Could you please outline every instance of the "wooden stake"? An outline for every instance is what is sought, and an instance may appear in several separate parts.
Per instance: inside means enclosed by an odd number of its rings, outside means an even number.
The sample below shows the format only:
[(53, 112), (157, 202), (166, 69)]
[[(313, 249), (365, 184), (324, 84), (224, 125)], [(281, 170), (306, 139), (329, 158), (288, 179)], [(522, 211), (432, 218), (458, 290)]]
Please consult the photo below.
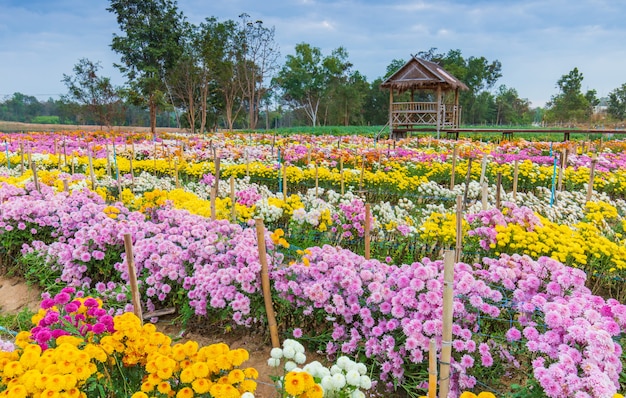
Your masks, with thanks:
[(486, 182), (483, 182), (482, 187), (481, 185), (482, 193), (482, 211), (487, 210), (488, 206), (488, 186)]
[(282, 176), (283, 182), (282, 186), (283, 194), (283, 200), (287, 201), (287, 164), (285, 163), (283, 163)]
[(558, 180), (557, 189), (562, 192), (562, 187), (564, 171), (566, 154), (566, 149), (563, 149), (560, 155), (560, 164), (558, 176)]
[(431, 338), (429, 342), (429, 371), (428, 394), (428, 398), (435, 398), (437, 389), (437, 355), (436, 350), (435, 339)]
[(370, 234), (371, 224), (371, 206), (368, 202), (365, 205), (365, 211), (364, 234), (364, 256), (366, 260), (370, 260), (370, 248), (371, 238)]
[(108, 176), (111, 177), (112, 173), (110, 161), (110, 156), (108, 144), (105, 144), (106, 154), (106, 171)]
[(231, 210), (231, 222), (234, 223), (236, 222), (236, 209), (235, 202), (236, 204), (235, 192), (235, 185), (234, 176), (230, 176), (230, 195), (232, 207)]
[(176, 158), (174, 161), (174, 170), (175, 184), (176, 188), (180, 188), (181, 187), (180, 185), (178, 167), (178, 162)]
[(458, 148), (456, 144), (455, 144), (453, 152), (452, 163), (451, 171), (450, 190), (454, 190), (455, 180), (455, 170), (458, 152)]
[(472, 158), (473, 157), (469, 157), (468, 162), (468, 168), (465, 181), (465, 186), (463, 200), (463, 209), (465, 209), (467, 205), (468, 197), (469, 185), (471, 176)]
[(38, 180), (37, 170), (37, 166), (36, 163), (32, 162), (29, 153), (29, 162), (31, 163), (31, 167), (33, 174), (33, 178), (35, 187), (38, 192), (42, 192), (40, 190), (40, 186)]
[(440, 362), (440, 369), (439, 398), (447, 398), (450, 386), (450, 362), (452, 346), (452, 332), (453, 310), (453, 290), (454, 268), (454, 259), (456, 255), (453, 250), (446, 250), (444, 253), (444, 277), (443, 300), (443, 305), (442, 346)]
[(340, 174), (341, 190), (341, 194), (343, 197), (344, 193), (344, 177), (343, 164), (343, 160), (344, 159), (340, 158)]
[(363, 157), (361, 165), (361, 171), (359, 181), (359, 190), (361, 191), (363, 190), (363, 186), (365, 161), (365, 157)]
[(95, 190), (96, 188), (96, 183), (93, 165), (93, 162), (91, 150), (88, 146), (88, 160), (90, 177), (92, 184), (92, 189)]
[(219, 189), (220, 169), (220, 158), (216, 153), (214, 158), (215, 174), (215, 178), (214, 187), (216, 191), (216, 195), (218, 191), (219, 193)]
[(211, 219), (212, 221), (216, 220), (216, 200), (217, 192), (215, 186), (212, 186), (210, 190), (210, 205)]
[(280, 347), (277, 325), (273, 308), (268, 268), (265, 238), (265, 229), (262, 218), (255, 219), (259, 257), (261, 265), (261, 280), (265, 306), (268, 319), (268, 323), (272, 345), (273, 348)]
[(456, 199), (456, 235), (455, 258), (455, 262), (460, 262), (460, 257), (462, 250), (463, 245), (462, 244), (462, 233), (463, 207), (462, 198), (459, 194)]
[(496, 207), (499, 211), (500, 210), (501, 204), (501, 188), (502, 174), (503, 173), (499, 172), (497, 174), (497, 178), (496, 197)]
[(515, 201), (517, 196), (518, 182), (519, 170), (518, 163), (518, 159), (516, 159), (514, 163), (513, 185), (513, 201)]
[(131, 234), (127, 233), (128, 234), (124, 234), (124, 243), (127, 262), (127, 266), (130, 286), (132, 297), (133, 311), (138, 318), (143, 325), (143, 320), (141, 304), (136, 274), (136, 269), (134, 259)]
[(23, 144), (24, 143), (20, 142), (20, 154), (21, 158), (20, 165), (20, 171), (21, 175), (23, 175), (25, 170), (24, 171), (25, 166), (24, 165), (25, 161), (24, 156), (24, 151)]
[(67, 179), (63, 179), (63, 182), (64, 192), (69, 192), (69, 183)]
[(597, 157), (596, 159), (595, 155), (591, 161), (590, 170), (590, 175), (588, 187), (585, 204), (590, 201), (592, 196), (595, 172), (596, 162), (597, 164)]
[(488, 158), (486, 153), (483, 155), (481, 167), (481, 173), (479, 182), (481, 186), (485, 180), (486, 170)]
[(315, 197), (318, 198), (319, 196), (318, 188), (319, 186), (319, 174), (318, 165), (316, 161), (315, 166)]

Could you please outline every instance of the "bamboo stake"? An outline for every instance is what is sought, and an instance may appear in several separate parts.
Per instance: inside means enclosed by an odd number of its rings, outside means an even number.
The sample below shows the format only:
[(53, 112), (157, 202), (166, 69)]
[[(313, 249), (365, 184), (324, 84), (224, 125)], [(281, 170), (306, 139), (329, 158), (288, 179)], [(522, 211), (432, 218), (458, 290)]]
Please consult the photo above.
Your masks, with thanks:
[(67, 179), (63, 179), (63, 182), (64, 192), (69, 192), (69, 183)]
[(468, 162), (468, 168), (465, 181), (465, 186), (463, 200), (463, 208), (465, 209), (467, 205), (468, 200), (468, 196), (469, 186), (471, 176), (472, 158), (473, 157), (469, 157)]
[(443, 300), (443, 309), (442, 346), (440, 364), (439, 398), (447, 398), (450, 386), (450, 364), (452, 345), (453, 296), (454, 260), (455, 254), (453, 250), (446, 250), (444, 253), (444, 277)]
[(488, 186), (486, 182), (483, 182), (482, 187), (482, 211), (487, 210), (488, 206)]
[(247, 150), (245, 150), (245, 158), (246, 172), (246, 176), (249, 176), (249, 159)]
[(308, 166), (311, 160), (311, 157), (312, 149), (313, 148), (309, 147), (307, 152), (307, 156), (306, 165)]
[(343, 197), (344, 193), (344, 179), (343, 162), (343, 158), (340, 158), (340, 171), (341, 189), (341, 194)]
[(437, 389), (437, 361), (435, 339), (431, 337), (429, 344), (429, 371), (428, 394), (428, 398), (435, 398)]
[(74, 153), (73, 151), (71, 158), (70, 165), (71, 163), (70, 171), (71, 169), (71, 175), (75, 174), (75, 169), (74, 160), (75, 158)]
[(318, 188), (319, 186), (319, 170), (317, 162), (315, 162), (315, 197), (318, 198), (319, 196)]
[(597, 157), (596, 159), (595, 155), (591, 161), (590, 170), (590, 176), (589, 181), (586, 198), (585, 204), (590, 201), (592, 196), (595, 172), (596, 162), (597, 164)]
[(106, 154), (106, 161), (107, 159), (106, 166), (106, 171), (108, 176), (111, 177), (112, 173), (110, 161), (110, 156), (108, 144), (105, 144)]
[(88, 146), (88, 161), (90, 177), (92, 184), (92, 189), (95, 190), (96, 188), (96, 183), (93, 165), (93, 162), (91, 150)]
[(364, 172), (365, 164), (365, 157), (363, 157), (361, 165), (361, 171), (359, 181), (359, 190), (362, 191), (363, 189)]
[(459, 194), (456, 199), (456, 234), (455, 257), (455, 262), (460, 262), (460, 257), (462, 250), (463, 245), (462, 244), (462, 231), (463, 209), (462, 197)]
[(157, 142), (155, 138), (154, 145), (154, 154), (153, 152), (154, 158), (154, 171), (156, 174), (157, 168)]
[(514, 163), (514, 167), (513, 184), (513, 201), (515, 201), (517, 196), (518, 183), (519, 169), (518, 163), (518, 159), (516, 159)]
[(23, 144), (24, 143), (20, 142), (20, 154), (21, 158), (20, 163), (20, 171), (21, 175), (23, 175), (25, 170), (24, 169), (24, 165), (25, 161), (24, 156), (24, 151)]
[(127, 233), (124, 236), (124, 243), (127, 262), (128, 273), (130, 286), (132, 297), (133, 311), (138, 318), (143, 325), (143, 318), (138, 285), (137, 283), (136, 270), (134, 259), (131, 234)]
[(235, 185), (234, 176), (230, 176), (230, 195), (232, 207), (231, 210), (231, 219), (232, 223), (236, 223), (236, 209), (235, 205), (236, 201), (235, 194)]
[(451, 171), (450, 190), (454, 190), (455, 178), (455, 171), (457, 159), (458, 152), (458, 148), (456, 144), (455, 144), (453, 152), (452, 163)]
[(210, 205), (211, 219), (212, 221), (216, 220), (216, 197), (217, 193), (215, 186), (210, 189)]
[(501, 188), (502, 174), (503, 173), (499, 172), (497, 174), (497, 178), (496, 197), (496, 207), (499, 211), (501, 204)]
[(32, 162), (32, 160), (30, 160), (30, 156), (29, 155), (29, 160), (31, 164), (31, 168), (33, 173), (33, 178), (35, 187), (38, 192), (42, 192), (40, 190), (40, 186), (38, 180), (37, 170), (37, 166), (35, 162)]
[(565, 163), (566, 155), (566, 149), (563, 149), (560, 156), (560, 164), (558, 176), (558, 180), (557, 189), (562, 192), (562, 187), (564, 172)]
[(216, 195), (218, 191), (219, 193), (219, 189), (220, 169), (220, 158), (216, 153), (214, 158), (215, 174), (215, 178), (214, 187), (216, 191)]
[(265, 228), (263, 224), (263, 220), (259, 218), (255, 219), (259, 257), (261, 265), (261, 280), (263, 292), (265, 307), (268, 319), (268, 323), (272, 345), (273, 348), (280, 347), (277, 325), (273, 308), (270, 283), (268, 269), (266, 248), (265, 239)]
[(483, 156), (481, 164), (481, 173), (479, 182), (481, 186), (485, 180), (486, 171), (487, 163), (488, 158), (486, 152)]
[(174, 161), (174, 170), (175, 184), (176, 188), (180, 188), (179, 174), (178, 169), (178, 161), (176, 158)]
[(370, 249), (371, 237), (370, 233), (371, 225), (371, 206), (368, 202), (365, 205), (365, 211), (364, 234), (364, 256), (366, 260), (370, 260)]
[(287, 198), (287, 164), (285, 163), (283, 163), (282, 176), (283, 182), (282, 186), (283, 194), (283, 199), (286, 200)]

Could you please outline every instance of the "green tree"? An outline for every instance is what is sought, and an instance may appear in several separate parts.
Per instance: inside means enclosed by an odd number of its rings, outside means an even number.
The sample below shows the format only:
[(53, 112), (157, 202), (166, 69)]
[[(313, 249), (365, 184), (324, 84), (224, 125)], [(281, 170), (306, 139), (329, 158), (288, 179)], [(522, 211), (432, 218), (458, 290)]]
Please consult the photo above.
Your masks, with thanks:
[(576, 67), (567, 74), (562, 76), (557, 82), (556, 86), (559, 90), (559, 93), (551, 97), (551, 100), (547, 104), (547, 108), (545, 118), (546, 122), (583, 122), (589, 120), (592, 113), (592, 106), (589, 99), (593, 101), (595, 97), (595, 91), (589, 92), (585, 95), (581, 92), (582, 82), (584, 78), (582, 73)]
[(22, 93), (16, 92), (1, 105), (0, 110), (0, 117), (2, 120), (23, 122), (29, 122), (40, 113), (43, 107), (36, 97), (26, 95)]
[(513, 88), (509, 88), (505, 85), (500, 85), (497, 90), (495, 100), (496, 108), (497, 112), (496, 116), (495, 123), (499, 125), (526, 125), (532, 122), (530, 111), (530, 102), (526, 99), (519, 98), (518, 92)]
[(69, 93), (61, 97), (63, 100), (69, 102), (77, 102), (80, 106), (79, 112), (84, 115), (85, 120), (92, 118), (98, 125), (110, 127), (113, 119), (121, 110), (121, 99), (119, 94), (119, 90), (112, 85), (108, 77), (99, 76), (98, 73), (101, 67), (100, 62), (95, 63), (86, 58), (82, 58), (73, 67), (74, 75), (69, 75), (63, 74), (62, 82), (67, 86)]
[(122, 64), (115, 64), (127, 78), (130, 84), (129, 97), (133, 103), (147, 106), (150, 112), (150, 125), (153, 136), (156, 132), (156, 125), (157, 107), (165, 105), (166, 77), (170, 70), (174, 67), (182, 52), (181, 42), (183, 34), (183, 27), (184, 17), (178, 10), (176, 4), (170, 0), (111, 0), (110, 7), (106, 9), (116, 15), (118, 24), (123, 35), (114, 34), (111, 46), (113, 50), (121, 55)]
[(305, 43), (298, 43), (295, 48), (295, 55), (287, 55), (285, 63), (281, 70), (278, 73), (275, 79), (276, 84), (280, 87), (283, 93), (282, 98), (294, 107), (302, 108), (311, 122), (313, 127), (317, 126), (319, 107), (326, 90), (327, 72), (323, 64), (324, 60), (320, 49), (309, 44)]
[(273, 75), (279, 67), (278, 60), (280, 53), (274, 38), (276, 29), (265, 27), (260, 19), (254, 22), (249, 19), (249, 14), (240, 14), (241, 22), (238, 43), (240, 47), (236, 53), (239, 57), (236, 65), (237, 69), (235, 76), (241, 87), (244, 101), (247, 106), (249, 129), (256, 129), (261, 101), (269, 89), (268, 85)]
[(609, 93), (608, 102), (607, 113), (613, 117), (618, 120), (622, 120), (626, 119), (626, 82), (619, 87), (615, 89)]
[(327, 118), (327, 124), (338, 125), (363, 124), (361, 109), (364, 102), (367, 86), (366, 78), (357, 71), (352, 71), (352, 64), (348, 59), (348, 55), (347, 50), (343, 47), (339, 47), (332, 52), (330, 56), (326, 57), (323, 62), (324, 69), (327, 73), (327, 83), (325, 99), (325, 106)]
[(363, 106), (363, 115), (364, 119), (368, 124), (375, 125), (384, 125), (388, 122), (389, 116), (389, 95), (386, 90), (381, 90), (380, 86), (383, 82), (383, 78), (377, 78), (370, 84), (365, 96)]

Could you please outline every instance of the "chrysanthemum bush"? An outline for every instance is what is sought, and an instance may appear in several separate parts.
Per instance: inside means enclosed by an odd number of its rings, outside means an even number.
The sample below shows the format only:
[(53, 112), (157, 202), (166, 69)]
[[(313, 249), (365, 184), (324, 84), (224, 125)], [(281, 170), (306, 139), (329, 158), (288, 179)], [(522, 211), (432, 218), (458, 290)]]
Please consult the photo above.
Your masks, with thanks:
[(153, 324), (143, 324), (132, 312), (110, 317), (102, 307), (99, 300), (76, 293), (69, 287), (53, 297), (42, 300), (40, 312), (32, 318), (36, 325), (31, 331), (18, 334), (13, 351), (0, 351), (0, 395), (13, 398), (32, 397), (92, 397), (103, 398), (112, 396), (141, 397), (251, 397), (256, 388), (257, 369), (240, 367), (250, 357), (245, 349), (232, 349), (222, 343), (201, 347), (194, 341), (173, 344), (171, 338), (158, 331)]
[(318, 361), (307, 362), (304, 345), (293, 339), (286, 339), (283, 343), (282, 348), (272, 348), (268, 364), (271, 368), (276, 368), (279, 374), (273, 375), (272, 378), (275, 383), (280, 396), (287, 398), (319, 398), (323, 397), (334, 398), (354, 398), (365, 397), (364, 391), (371, 389), (373, 384), (368, 374), (366, 364), (356, 362), (346, 356), (340, 356), (330, 367), (326, 367)]
[[(569, 396), (611, 397), (619, 388), (622, 348), (615, 340), (623, 336), (626, 327), (625, 306), (614, 300), (592, 295), (584, 286), (586, 273), (545, 257), (535, 260), (527, 256), (503, 256), (470, 266), (463, 263), (455, 264), (453, 346), (451, 396), (475, 387), (477, 379), (497, 386), (502, 375), (534, 375), (527, 387), (548, 397)], [(325, 342), (325, 352), (352, 355), (362, 354), (375, 367), (376, 377), (391, 388), (395, 385), (410, 391), (426, 387), (429, 338), (435, 338), (440, 349), (441, 343), (443, 272), (442, 262), (425, 259), (420, 262), (395, 266), (365, 259), (348, 251), (327, 246), (322, 248), (309, 248), (309, 265), (297, 264), (274, 273), (275, 287), (282, 297), (298, 309), (298, 321), (312, 331), (309, 341)], [(319, 332), (329, 327), (332, 334), (321, 340)], [(532, 358), (533, 368), (520, 358)]]

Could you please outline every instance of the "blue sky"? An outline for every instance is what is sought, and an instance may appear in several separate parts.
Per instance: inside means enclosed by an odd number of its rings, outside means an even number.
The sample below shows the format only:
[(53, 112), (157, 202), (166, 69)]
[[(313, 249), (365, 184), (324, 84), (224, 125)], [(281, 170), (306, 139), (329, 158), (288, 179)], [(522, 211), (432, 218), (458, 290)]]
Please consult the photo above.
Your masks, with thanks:
[[(481, 56), (502, 62), (502, 78), (497, 82), (516, 89), (520, 97), (529, 99), (533, 106), (542, 106), (557, 92), (556, 81), (575, 67), (584, 75), (583, 90), (594, 89), (603, 97), (626, 82), (626, 2), (619, 0), (452, 0), (434, 1), (400, 0), (377, 1), (371, 0), (224, 0), (220, 1), (194, 0), (178, 0), (178, 7), (192, 23), (198, 23), (210, 16), (238, 21), (238, 16), (245, 11), (254, 20), (261, 19), (266, 26), (274, 26), (282, 57), (293, 53), (296, 43), (305, 42), (321, 49), (325, 56), (340, 45), (346, 48), (353, 66), (371, 81), (385, 74), (387, 65), (394, 59), (407, 59), (413, 54), (435, 47), (439, 53), (458, 48), (464, 57)], [(120, 59), (110, 48), (112, 36), (118, 29), (114, 15), (105, 10), (110, 3), (105, 0), (0, 0), (0, 100), (17, 91), (44, 100), (67, 92), (61, 80), (64, 74), (72, 74), (72, 69), (81, 57), (101, 62), (103, 75), (111, 77), (115, 85), (123, 85), (124, 79), (112, 64)]]

